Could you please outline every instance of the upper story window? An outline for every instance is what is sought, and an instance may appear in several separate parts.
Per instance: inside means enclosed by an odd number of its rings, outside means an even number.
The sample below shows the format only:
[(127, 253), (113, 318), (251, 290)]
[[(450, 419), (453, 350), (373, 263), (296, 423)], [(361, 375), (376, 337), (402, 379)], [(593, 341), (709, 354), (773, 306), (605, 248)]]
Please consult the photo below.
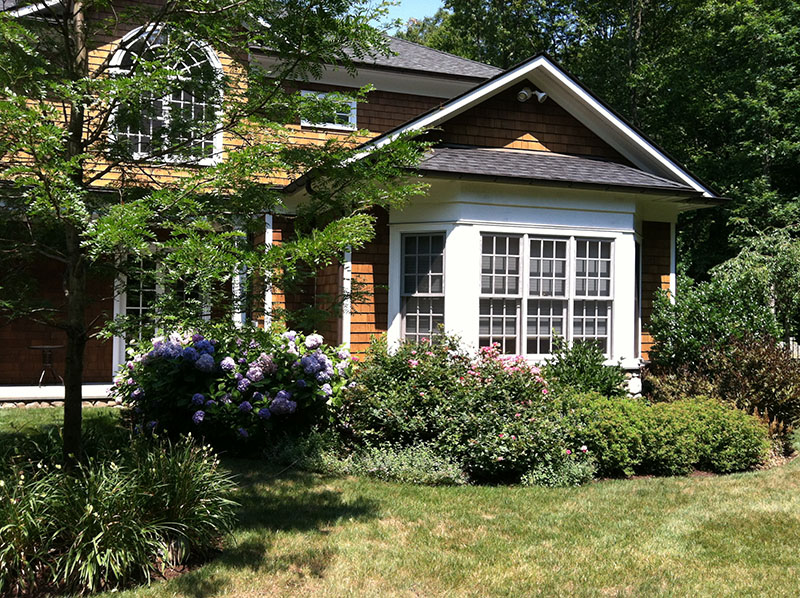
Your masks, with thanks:
[(479, 305), (479, 344), (484, 347), (498, 342), (503, 353), (542, 356), (552, 354), (554, 337), (561, 337), (573, 342), (595, 341), (605, 354), (610, 354), (611, 337), (610, 333), (613, 302), (612, 267), (613, 241), (572, 237), (541, 237), (530, 235), (484, 234), (482, 238), (481, 265), (481, 285)]
[(330, 98), (336, 100), (330, 110), (326, 110), (316, 118), (312, 121), (304, 119), (301, 120), (301, 126), (317, 127), (322, 128), (344, 130), (355, 130), (357, 127), (357, 105), (356, 101), (344, 98), (338, 99), (337, 94), (305, 90), (301, 90), (302, 97), (325, 99)]
[(138, 68), (142, 69), (170, 57), (164, 66), (172, 72), (165, 84), (156, 91), (147, 92), (135, 101), (123, 103), (115, 110), (112, 126), (112, 138), (117, 145), (134, 159), (145, 159), (151, 157), (155, 160), (195, 164), (213, 164), (219, 160), (222, 150), (222, 134), (219, 123), (221, 64), (215, 52), (203, 42), (192, 41), (182, 48), (171, 47), (169, 30), (140, 30), (128, 35), (122, 42), (123, 49), (119, 50), (112, 60), (113, 73), (117, 76), (131, 75)]

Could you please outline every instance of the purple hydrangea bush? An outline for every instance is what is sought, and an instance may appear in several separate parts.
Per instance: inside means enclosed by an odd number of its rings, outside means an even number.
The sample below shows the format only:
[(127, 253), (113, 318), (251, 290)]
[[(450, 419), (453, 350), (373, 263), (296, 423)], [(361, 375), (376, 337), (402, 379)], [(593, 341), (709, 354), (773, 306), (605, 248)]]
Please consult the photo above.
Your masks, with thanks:
[(230, 329), (216, 328), (207, 335), (197, 332), (176, 332), (155, 338), (145, 350), (133, 355), (116, 377), (112, 392), (117, 401), (129, 406), (137, 422), (157, 422), (158, 429), (177, 434), (191, 432), (205, 436), (207, 440), (221, 447), (230, 448), (231, 444), (267, 440), (276, 432), (302, 432), (313, 426), (324, 424), (330, 419), (332, 406), (340, 404), (342, 392), (350, 382), (354, 360), (346, 349), (327, 346), (320, 334), (304, 335), (295, 331), (269, 332), (258, 329)]

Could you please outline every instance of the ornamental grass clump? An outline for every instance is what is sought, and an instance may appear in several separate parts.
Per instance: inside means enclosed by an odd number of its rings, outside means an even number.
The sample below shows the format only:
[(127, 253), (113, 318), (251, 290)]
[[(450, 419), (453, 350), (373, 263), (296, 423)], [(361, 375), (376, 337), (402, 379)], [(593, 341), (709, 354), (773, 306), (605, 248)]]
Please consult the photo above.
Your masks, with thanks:
[(40, 462), (0, 478), (0, 596), (39, 596), (52, 593), (83, 593), (115, 589), (150, 580), (151, 576), (169, 566), (178, 566), (205, 558), (215, 550), (234, 525), (236, 504), (230, 499), (235, 486), (229, 474), (221, 470), (217, 459), (210, 447), (197, 445), (190, 437), (174, 443), (156, 438), (140, 438), (110, 459), (89, 459), (68, 473), (60, 465)]
[(323, 337), (317, 334), (304, 335), (291, 331), (280, 334), (253, 328), (233, 329), (217, 326), (205, 335), (200, 333), (176, 332), (155, 339), (132, 357), (117, 378), (112, 392), (118, 401), (131, 406), (139, 432), (165, 431), (172, 435), (193, 432), (217, 447), (237, 451), (255, 443), (262, 443), (278, 433), (299, 434), (317, 425), (325, 425), (330, 417), (330, 406), (339, 403), (343, 388), (349, 381), (353, 361), (347, 349), (326, 346)]

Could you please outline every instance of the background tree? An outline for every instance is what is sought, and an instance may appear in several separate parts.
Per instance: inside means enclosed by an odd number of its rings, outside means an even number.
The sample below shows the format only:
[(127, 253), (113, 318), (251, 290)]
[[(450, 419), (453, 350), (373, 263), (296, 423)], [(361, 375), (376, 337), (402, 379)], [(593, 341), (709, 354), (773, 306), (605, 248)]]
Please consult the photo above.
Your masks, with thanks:
[(662, 3), (649, 0), (569, 0), (553, 3), (530, 0), (505, 4), (486, 0), (446, 0), (445, 12), (419, 30), (409, 26), (403, 35), (417, 35), (420, 42), (505, 68), (536, 52), (547, 51), (601, 97), (723, 195), (733, 199), (727, 207), (689, 213), (679, 221), (679, 256), (681, 268), (694, 278), (705, 279), (712, 267), (736, 255), (750, 237), (782, 229), (796, 230), (800, 206), (800, 118), (800, 71), (796, 68), (800, 60), (800, 2), (796, 0), (670, 0)]
[[(373, 154), (369, 160), (351, 161), (354, 138), (317, 146), (290, 146), (285, 124), (305, 118), (313, 122), (332, 109), (341, 98), (314, 101), (292, 91), (298, 82), (320, 74), (324, 63), (355, 71), (354, 60), (386, 50), (386, 39), (368, 23), (384, 9), (344, 0), (198, 0), (135, 3), (106, 0), (61, 0), (40, 4), (34, 19), (0, 13), (0, 180), (3, 194), (0, 203), (0, 288), (4, 316), (27, 316), (66, 331), (64, 455), (80, 455), (82, 361), (88, 337), (97, 332), (97, 323), (88, 321), (87, 306), (94, 300), (87, 281), (99, 277), (124, 282), (155, 275), (162, 290), (160, 312), (183, 304), (182, 321), (200, 318), (211, 307), (219, 316), (242, 307), (230, 298), (229, 286), (236, 272), (260, 273), (262, 280), (282, 283), (294, 272), (309, 272), (334, 260), (347, 246), (358, 247), (372, 237), (372, 207), (393, 205), (421, 189), (417, 181), (395, 182), (418, 157), (418, 148), (405, 140)], [(264, 215), (284, 203), (278, 183), (313, 166), (317, 173), (296, 241), (266, 250), (252, 244), (252, 235), (263, 228)], [(46, 303), (36, 292), (28, 269), (43, 260), (55, 261), (63, 271), (63, 297)], [(247, 58), (255, 47), (281, 59), (267, 70)], [(231, 59), (229, 69), (216, 69), (207, 49)], [(225, 149), (222, 161), (213, 138), (221, 134), (237, 143)], [(124, 38), (118, 53), (108, 52), (110, 40), (118, 40), (134, 26), (139, 33)]]

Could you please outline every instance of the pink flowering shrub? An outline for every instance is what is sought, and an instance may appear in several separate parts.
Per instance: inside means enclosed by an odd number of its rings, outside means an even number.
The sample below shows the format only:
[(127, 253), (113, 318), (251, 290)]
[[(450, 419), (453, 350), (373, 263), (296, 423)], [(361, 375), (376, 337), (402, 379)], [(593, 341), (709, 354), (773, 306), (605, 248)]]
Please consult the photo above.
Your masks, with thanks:
[(205, 438), (214, 445), (231, 449), (265, 441), (276, 432), (297, 433), (329, 420), (331, 406), (340, 401), (343, 389), (350, 379), (353, 361), (348, 351), (327, 346), (319, 334), (304, 335), (291, 331), (278, 334), (257, 329), (216, 327), (204, 335), (196, 332), (175, 332), (155, 339), (132, 357), (116, 378), (112, 394), (118, 401), (131, 407), (138, 431), (164, 430), (172, 434), (192, 432)]
[(463, 350), (456, 339), (438, 336), (430, 345), (403, 344), (394, 352), (388, 351), (383, 341), (376, 342), (354, 377), (355, 386), (344, 393), (341, 410), (338, 418), (344, 437), (354, 446), (375, 445), (387, 443), (408, 446), (423, 442), (433, 444), (446, 455), (456, 460), (473, 480), (495, 482), (515, 482), (537, 463), (558, 463), (567, 457), (561, 428), (548, 396), (548, 385), (539, 368), (520, 357), (501, 356), (497, 347), (484, 347), (475, 357)]

